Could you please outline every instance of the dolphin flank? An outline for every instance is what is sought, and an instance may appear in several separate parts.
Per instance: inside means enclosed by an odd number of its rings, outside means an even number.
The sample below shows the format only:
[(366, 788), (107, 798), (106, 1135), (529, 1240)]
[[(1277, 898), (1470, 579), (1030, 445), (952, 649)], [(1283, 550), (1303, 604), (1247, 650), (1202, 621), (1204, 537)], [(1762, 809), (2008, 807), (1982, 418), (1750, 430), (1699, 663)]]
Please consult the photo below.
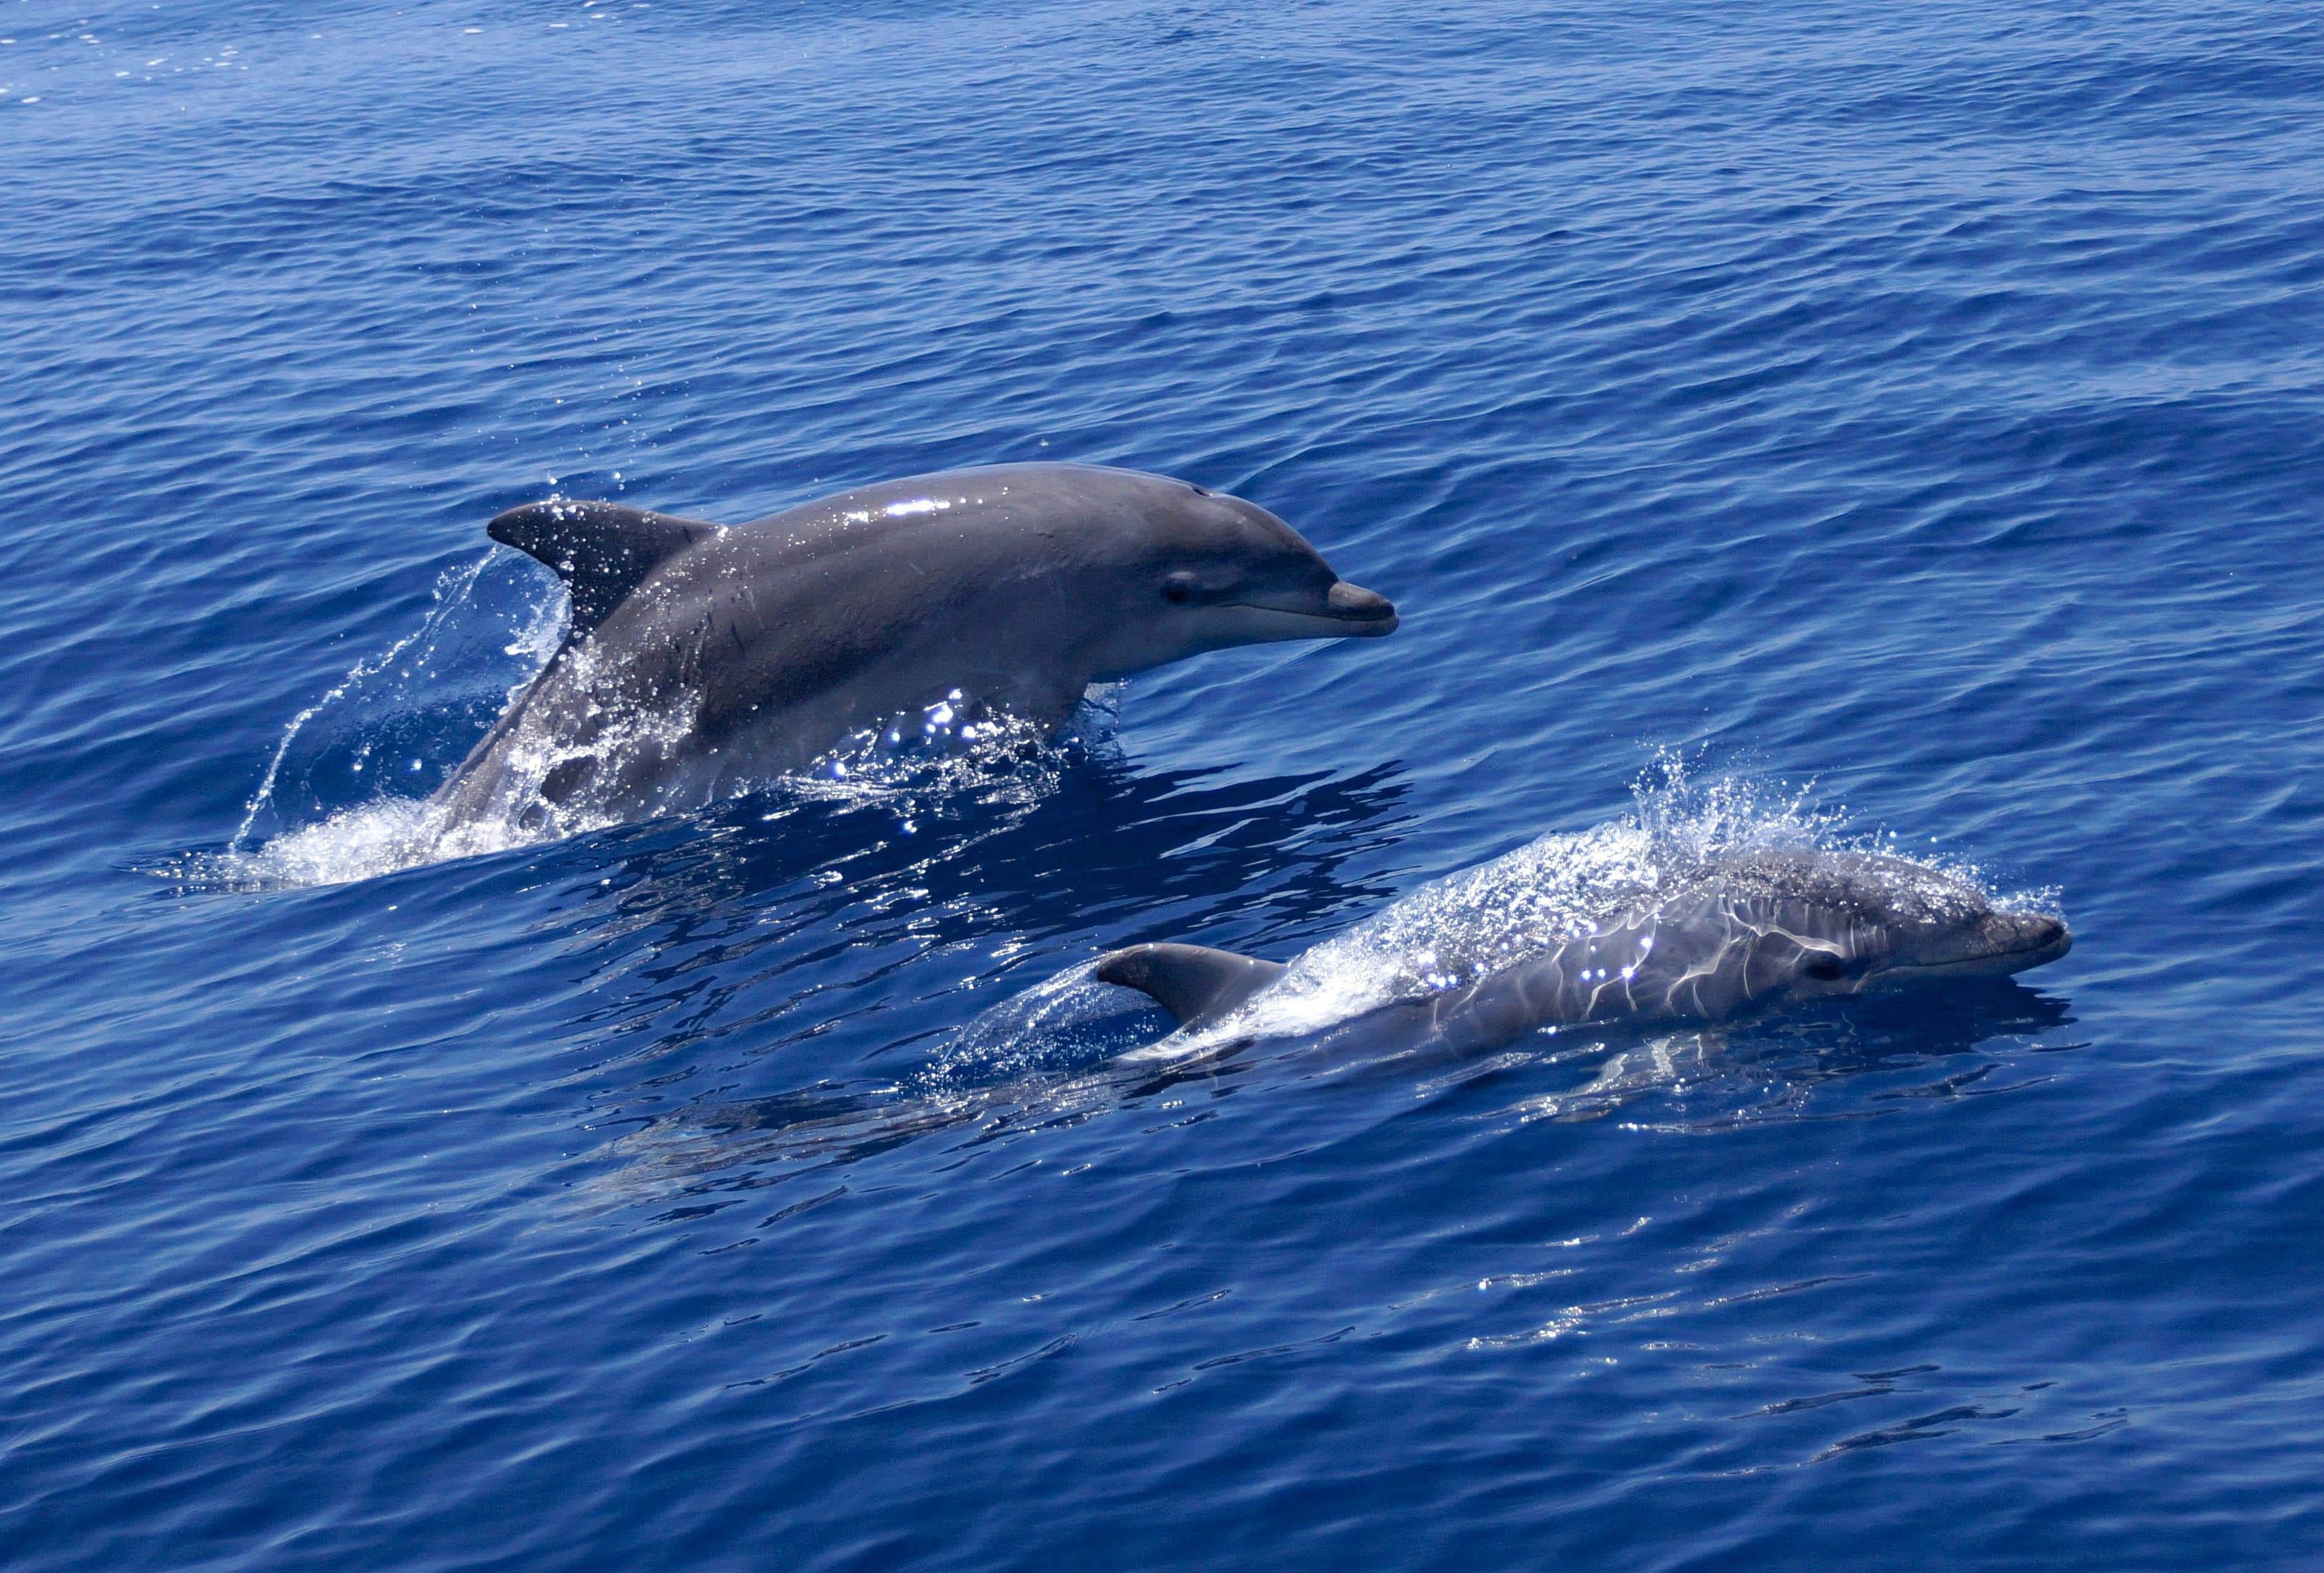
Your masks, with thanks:
[(1274, 640), (1387, 635), (1397, 626), (1389, 601), (1343, 581), (1291, 527), (1257, 505), (1163, 476), (1076, 464), (1030, 464), (966, 469), (874, 484), (731, 528), (606, 502), (551, 500), (500, 514), (489, 533), (555, 569), (571, 595), (567, 639), (431, 801), (447, 827), (496, 822), (549, 832), (689, 808), (813, 762), (853, 733), (908, 710), (950, 700), (968, 712), (1013, 712), (1050, 731), (1065, 722), (1087, 686), (1213, 649)]
[(1112, 952), (1096, 962), (1096, 979), (1145, 992), (1177, 1017), (1181, 1031), (1131, 1057), (1167, 1058), (1204, 1050), (1227, 1035), (1292, 1035), (1360, 1021), (1367, 1037), (1470, 1052), (1497, 1047), (1537, 1029), (1617, 1022), (1714, 1021), (1761, 1006), (1938, 980), (2011, 975), (2060, 958), (2072, 943), (2065, 922), (2045, 912), (2005, 910), (1970, 883), (1924, 864), (1868, 852), (1771, 847), (1719, 853), (1669, 871), (1651, 869), (1609, 882), (1590, 900), (1528, 919), (1522, 861), (1553, 842), (1580, 842), (1587, 838), (1545, 838), (1544, 842), (1425, 889), (1287, 964), (1188, 944), (1147, 943)]

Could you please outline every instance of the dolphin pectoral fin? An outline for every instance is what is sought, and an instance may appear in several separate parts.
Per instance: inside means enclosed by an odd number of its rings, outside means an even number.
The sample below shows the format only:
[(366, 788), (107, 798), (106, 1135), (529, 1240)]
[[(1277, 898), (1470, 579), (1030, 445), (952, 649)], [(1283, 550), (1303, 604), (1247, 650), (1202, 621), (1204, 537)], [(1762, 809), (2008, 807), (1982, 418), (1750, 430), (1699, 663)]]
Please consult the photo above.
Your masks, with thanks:
[(658, 566), (682, 550), (717, 533), (721, 527), (708, 522), (660, 514), (612, 502), (551, 499), (511, 510), (493, 519), (486, 529), (492, 538), (527, 553), (557, 572), (572, 598), (571, 637), (582, 638)]
[(1177, 943), (1140, 944), (1114, 952), (1100, 959), (1094, 972), (1099, 980), (1143, 991), (1176, 1016), (1182, 1026), (1200, 1026), (1226, 1014), (1275, 980), (1285, 971), (1284, 965), (1216, 949)]

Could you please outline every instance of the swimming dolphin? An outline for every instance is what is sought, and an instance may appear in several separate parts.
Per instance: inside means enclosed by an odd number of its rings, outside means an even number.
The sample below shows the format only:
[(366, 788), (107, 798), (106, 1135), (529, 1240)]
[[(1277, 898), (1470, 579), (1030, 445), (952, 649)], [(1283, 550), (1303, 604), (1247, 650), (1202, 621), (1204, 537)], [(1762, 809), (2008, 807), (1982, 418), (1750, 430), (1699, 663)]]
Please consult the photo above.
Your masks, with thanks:
[(548, 500), (499, 515), (488, 533), (552, 567), (571, 593), (571, 626), (564, 645), (431, 800), (451, 826), (497, 818), (538, 828), (544, 820), (599, 823), (692, 806), (816, 760), (852, 734), (908, 710), (936, 704), (1017, 713), (1052, 731), (1067, 718), (1088, 686), (1205, 651), (1264, 641), (1389, 634), (1398, 621), (1388, 600), (1346, 582), (1290, 527), (1258, 505), (1159, 475), (1082, 465), (1026, 464), (960, 470), (870, 485), (732, 528), (606, 502)]
[(1287, 964), (1183, 943), (1142, 944), (1110, 952), (1095, 964), (1097, 980), (1144, 991), (1178, 1018), (1181, 1031), (1131, 1057), (1170, 1058), (1244, 1036), (1306, 1034), (1360, 1019), (1370, 1036), (1469, 1052), (1500, 1046), (1537, 1029), (1618, 1022), (1717, 1021), (1758, 1005), (1868, 991), (1923, 980), (2010, 975), (2061, 957), (2072, 943), (2066, 923), (2051, 914), (2002, 909), (1973, 885), (1923, 864), (1864, 852), (1769, 848), (1718, 855), (1676, 871), (1627, 878), (1593, 914), (1588, 902), (1526, 914), (1524, 883), (1496, 873), (1535, 848), (1429, 889)]

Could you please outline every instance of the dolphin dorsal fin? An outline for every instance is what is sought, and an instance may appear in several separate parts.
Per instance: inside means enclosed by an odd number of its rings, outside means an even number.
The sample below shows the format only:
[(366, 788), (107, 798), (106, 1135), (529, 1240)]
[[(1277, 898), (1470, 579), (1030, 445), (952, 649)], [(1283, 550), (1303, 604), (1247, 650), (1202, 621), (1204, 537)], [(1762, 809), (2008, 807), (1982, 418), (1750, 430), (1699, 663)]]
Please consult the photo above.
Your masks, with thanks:
[(1101, 981), (1135, 989), (1148, 995), (1177, 1018), (1182, 1026), (1199, 1026), (1219, 1018), (1277, 980), (1285, 970), (1284, 965), (1226, 951), (1179, 943), (1149, 943), (1110, 952), (1098, 961), (1094, 974)]
[(493, 519), (486, 529), (492, 538), (525, 552), (553, 569), (565, 584), (572, 601), (571, 638), (582, 639), (654, 569), (683, 549), (718, 532), (720, 527), (707, 522), (653, 512), (608, 501), (553, 499), (512, 509)]

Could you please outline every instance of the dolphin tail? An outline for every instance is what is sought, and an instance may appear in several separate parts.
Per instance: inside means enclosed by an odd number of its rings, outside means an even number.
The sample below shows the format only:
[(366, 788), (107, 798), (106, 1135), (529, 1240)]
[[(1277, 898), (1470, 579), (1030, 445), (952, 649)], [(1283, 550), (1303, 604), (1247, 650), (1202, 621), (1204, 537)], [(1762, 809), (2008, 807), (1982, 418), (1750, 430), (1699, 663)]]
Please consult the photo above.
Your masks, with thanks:
[(1285, 970), (1284, 965), (1222, 950), (1179, 943), (1150, 943), (1118, 950), (1100, 959), (1094, 972), (1099, 980), (1143, 991), (1176, 1016), (1182, 1026), (1202, 1026), (1223, 1016), (1276, 980)]
[(572, 602), (570, 638), (580, 640), (655, 569), (680, 551), (719, 532), (721, 526), (608, 502), (552, 499), (507, 511), (492, 520), (486, 529), (492, 538), (526, 552), (555, 571), (565, 584)]

